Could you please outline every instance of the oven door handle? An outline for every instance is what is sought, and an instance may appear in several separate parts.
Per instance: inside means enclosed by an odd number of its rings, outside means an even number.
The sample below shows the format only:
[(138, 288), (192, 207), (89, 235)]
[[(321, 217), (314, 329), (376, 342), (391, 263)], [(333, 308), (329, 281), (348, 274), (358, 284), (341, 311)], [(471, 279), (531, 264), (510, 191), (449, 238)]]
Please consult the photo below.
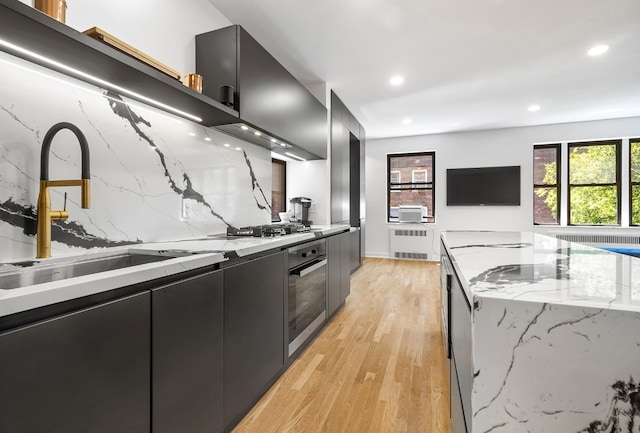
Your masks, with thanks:
[(319, 269), (327, 264), (327, 259), (324, 259), (319, 262), (315, 263), (314, 264), (310, 266), (293, 272), (294, 274), (298, 274), (300, 277), (304, 277), (309, 274)]

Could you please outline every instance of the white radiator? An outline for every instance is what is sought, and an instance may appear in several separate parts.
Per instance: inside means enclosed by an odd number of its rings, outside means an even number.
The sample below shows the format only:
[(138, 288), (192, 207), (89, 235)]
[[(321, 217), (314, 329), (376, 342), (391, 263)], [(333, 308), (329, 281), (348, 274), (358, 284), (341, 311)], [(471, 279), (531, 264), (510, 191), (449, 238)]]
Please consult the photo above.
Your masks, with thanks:
[(413, 229), (389, 228), (390, 243), (390, 258), (428, 260), (428, 254), (430, 243), (430, 236), (431, 232), (425, 229)]
[(578, 233), (549, 233), (558, 239), (591, 245), (604, 246), (610, 245), (621, 246), (625, 245), (634, 246), (640, 245), (640, 235), (610, 234), (600, 234)]

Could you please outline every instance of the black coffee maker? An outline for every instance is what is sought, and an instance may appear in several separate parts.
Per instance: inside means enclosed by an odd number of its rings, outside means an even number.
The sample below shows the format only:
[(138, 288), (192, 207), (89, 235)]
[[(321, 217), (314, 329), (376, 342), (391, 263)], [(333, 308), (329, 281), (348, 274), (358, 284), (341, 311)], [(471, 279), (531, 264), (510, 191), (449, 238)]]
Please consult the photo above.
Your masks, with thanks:
[(290, 222), (295, 222), (300, 223), (306, 226), (309, 226), (313, 223), (309, 219), (309, 210), (312, 202), (310, 198), (302, 197), (295, 197), (290, 199)]

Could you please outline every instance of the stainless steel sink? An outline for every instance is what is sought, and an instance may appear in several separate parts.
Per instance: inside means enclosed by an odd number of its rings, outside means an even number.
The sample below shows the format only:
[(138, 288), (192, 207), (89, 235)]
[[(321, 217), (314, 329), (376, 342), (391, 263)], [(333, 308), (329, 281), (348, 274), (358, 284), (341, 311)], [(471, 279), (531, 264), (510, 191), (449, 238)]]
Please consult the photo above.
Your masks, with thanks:
[(0, 289), (8, 290), (81, 276), (157, 262), (166, 260), (185, 255), (177, 251), (175, 255), (170, 252), (155, 252), (128, 251), (108, 256), (98, 254), (94, 257), (71, 258), (67, 260), (53, 262), (35, 263), (27, 267), (16, 268), (0, 271)]

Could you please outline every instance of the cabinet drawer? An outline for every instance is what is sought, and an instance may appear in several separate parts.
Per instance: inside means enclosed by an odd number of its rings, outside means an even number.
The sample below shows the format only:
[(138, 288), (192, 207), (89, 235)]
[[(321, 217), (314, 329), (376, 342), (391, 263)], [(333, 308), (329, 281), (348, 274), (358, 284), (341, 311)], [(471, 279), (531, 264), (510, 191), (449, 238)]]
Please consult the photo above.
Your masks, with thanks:
[(117, 432), (146, 433), (150, 431), (149, 415), (150, 411), (150, 294), (146, 292), (137, 295), (56, 317), (0, 335), (0, 431), (8, 433), (64, 433), (77, 432), (110, 433)]

